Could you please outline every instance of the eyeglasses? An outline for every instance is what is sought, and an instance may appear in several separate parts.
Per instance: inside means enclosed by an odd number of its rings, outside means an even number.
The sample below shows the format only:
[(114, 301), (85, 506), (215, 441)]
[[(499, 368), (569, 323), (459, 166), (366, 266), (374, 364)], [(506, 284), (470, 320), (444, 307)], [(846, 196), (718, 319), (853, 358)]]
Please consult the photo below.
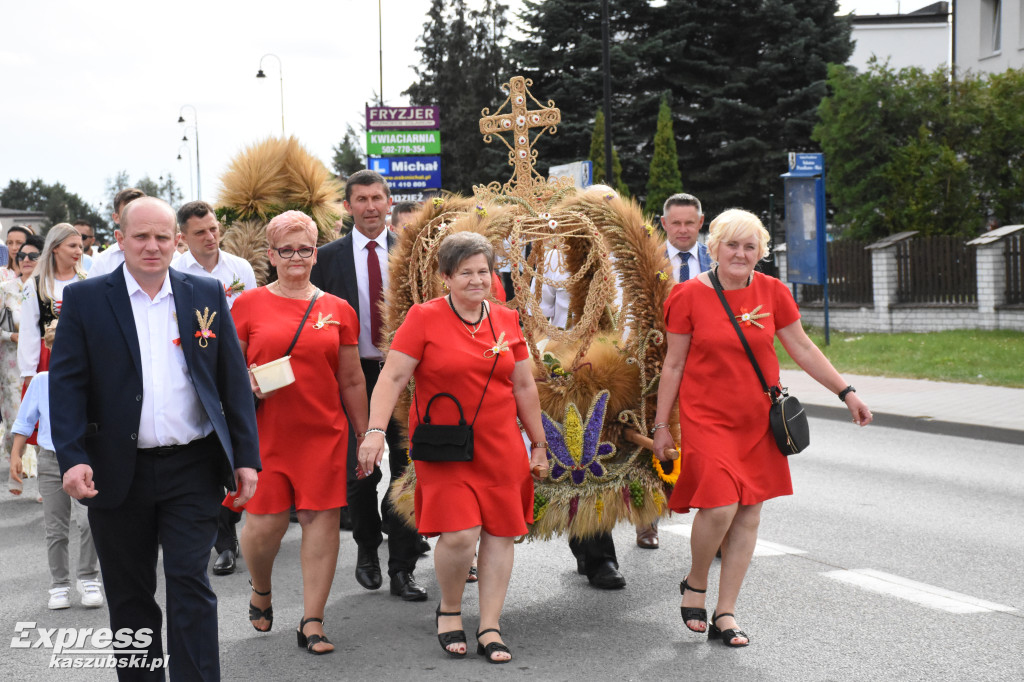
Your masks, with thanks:
[(40, 252), (23, 253), (19, 252), (16, 256), (16, 261), (22, 261), (26, 259), (33, 261), (38, 261), (41, 256)]
[(283, 259), (291, 259), (296, 253), (303, 259), (309, 259), (313, 254), (315, 248), (307, 246), (296, 249), (286, 247), (272, 249)]

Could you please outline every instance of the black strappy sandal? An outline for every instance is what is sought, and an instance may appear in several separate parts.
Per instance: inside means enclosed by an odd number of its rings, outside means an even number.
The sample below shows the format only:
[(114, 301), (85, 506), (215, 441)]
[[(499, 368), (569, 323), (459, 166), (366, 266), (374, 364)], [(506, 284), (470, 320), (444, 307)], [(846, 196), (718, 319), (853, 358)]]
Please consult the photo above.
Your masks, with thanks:
[[(467, 655), (465, 651), (461, 652), (449, 650), (448, 646), (461, 643), (466, 644), (466, 638), (465, 631), (460, 629), (437, 634), (438, 640), (443, 650), (449, 655), (456, 658), (463, 658)], [(461, 616), (461, 611), (455, 612), (442, 612), (440, 602), (436, 609), (435, 627), (439, 627), (439, 618), (442, 616)]]
[[(511, 660), (511, 651), (506, 645), (499, 641), (494, 642), (484, 645), (479, 642), (480, 637), (484, 634), (491, 632), (497, 633), (501, 637), (500, 629), (495, 628), (490, 628), (476, 633), (477, 640), (478, 640), (477, 654), (486, 657), (489, 663), (496, 664), (502, 664), (507, 663)], [(497, 652), (505, 652), (510, 654), (510, 659), (495, 659), (491, 656)]]
[[(316, 655), (322, 655), (330, 653), (334, 651), (333, 645), (325, 635), (313, 634), (308, 636), (303, 633), (304, 626), (310, 622), (315, 622), (324, 623), (322, 618), (315, 617), (300, 619), (300, 624), (297, 630), (297, 642), (298, 646), (304, 648), (310, 653)], [(326, 650), (317, 650), (313, 647), (321, 643), (331, 645), (333, 648)]]
[[(681, 606), (680, 608), (682, 619), (688, 630), (702, 634), (708, 631), (707, 624), (707, 614), (705, 608), (693, 607), (685, 607)], [(687, 590), (696, 593), (705, 594), (706, 590), (699, 590), (689, 586), (685, 578), (680, 584), (680, 594), (684, 595)], [(705, 624), (705, 630), (698, 630), (689, 626), (688, 621), (693, 620), (700, 621)]]
[[(741, 630), (734, 628), (723, 630), (719, 629), (715, 624), (718, 619), (729, 616), (736, 618), (733, 613), (729, 613), (717, 614), (716, 611), (711, 620), (711, 624), (708, 633), (708, 640), (719, 639), (727, 646), (734, 648), (739, 648), (748, 646), (750, 642), (749, 636)], [(732, 643), (734, 638), (742, 638), (747, 641), (740, 643)]]
[[(259, 632), (268, 632), (272, 629), (273, 621), (273, 609), (272, 604), (265, 609), (261, 609), (257, 607), (250, 602), (249, 607), (249, 619), (255, 630)], [(272, 591), (261, 592), (256, 590), (250, 578), (249, 582), (252, 592), (260, 596), (267, 596), (271, 595)], [(268, 627), (264, 630), (259, 628), (252, 622), (257, 620), (268, 620)]]

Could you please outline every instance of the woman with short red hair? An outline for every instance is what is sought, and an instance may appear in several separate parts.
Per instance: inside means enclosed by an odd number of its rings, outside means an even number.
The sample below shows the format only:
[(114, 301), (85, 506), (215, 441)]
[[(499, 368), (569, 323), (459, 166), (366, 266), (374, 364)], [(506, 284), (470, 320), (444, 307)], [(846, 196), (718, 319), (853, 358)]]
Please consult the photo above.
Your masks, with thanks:
[(279, 277), (273, 283), (241, 294), (231, 310), (249, 370), (289, 355), (295, 382), (264, 394), (250, 373), (254, 395), (261, 401), (256, 411), (262, 466), (255, 495), (245, 506), (248, 516), (239, 541), (251, 575), (253, 595), (249, 615), (254, 628), (264, 633), (272, 627), (271, 582), (273, 564), (289, 522), (289, 510), (294, 504), (302, 531), (301, 549), (304, 613), (297, 632), (298, 644), (314, 654), (327, 654), (335, 649), (324, 634), (323, 618), (336, 567), (339, 548), (339, 508), (346, 505), (347, 416), (361, 437), (367, 422), (367, 395), (358, 353), (359, 321), (353, 309), (343, 300), (316, 288), (309, 279), (316, 256), (317, 228), (310, 217), (298, 211), (287, 211), (274, 218), (267, 227), (268, 256)]

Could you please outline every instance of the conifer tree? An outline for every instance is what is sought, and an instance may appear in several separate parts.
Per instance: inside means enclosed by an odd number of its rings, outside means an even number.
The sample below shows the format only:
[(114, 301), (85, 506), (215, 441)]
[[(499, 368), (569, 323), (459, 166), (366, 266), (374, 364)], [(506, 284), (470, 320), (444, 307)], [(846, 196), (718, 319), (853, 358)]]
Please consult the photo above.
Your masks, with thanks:
[(440, 107), (441, 167), (443, 189), (470, 193), (474, 184), (485, 184), (492, 180), (506, 180), (512, 172), (508, 164), (507, 149), (499, 142), (485, 144), (478, 132), (481, 108), (500, 104), (503, 95), (498, 86), (509, 79), (504, 64), (504, 35), (507, 25), (506, 6), (498, 0), (482, 0), (475, 9), (470, 9), (466, 0), (432, 0), (418, 48), (422, 61), (415, 69), (418, 78), (405, 92), (413, 105), (436, 105)]
[(613, 177), (609, 178), (605, 168), (606, 157), (605, 150), (605, 120), (603, 111), (599, 109), (596, 114), (589, 152), (589, 159), (593, 165), (593, 184), (606, 184), (615, 189), (621, 196), (628, 196), (629, 192), (628, 187), (622, 182), (622, 167), (617, 150), (613, 147), (612, 151)]
[(650, 213), (660, 213), (665, 200), (670, 196), (683, 190), (682, 177), (679, 166), (672, 121), (672, 114), (667, 94), (661, 100), (654, 143), (654, 149), (651, 162), (646, 191), (645, 206)]

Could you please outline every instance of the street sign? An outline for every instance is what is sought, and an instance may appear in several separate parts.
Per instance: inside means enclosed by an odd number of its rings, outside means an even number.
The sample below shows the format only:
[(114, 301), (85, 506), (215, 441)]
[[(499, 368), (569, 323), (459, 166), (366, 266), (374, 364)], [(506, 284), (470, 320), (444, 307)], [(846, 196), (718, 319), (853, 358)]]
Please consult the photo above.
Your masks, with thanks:
[(367, 152), (369, 156), (389, 156), (413, 154), (440, 154), (440, 130), (420, 130), (416, 131), (394, 130), (369, 130), (367, 134)]
[(371, 130), (414, 130), (435, 129), (439, 127), (439, 106), (417, 106), (413, 107), (366, 107), (366, 129)]
[(824, 175), (824, 155), (820, 153), (795, 153), (791, 152), (788, 156), (790, 173), (794, 175)]
[(395, 157), (373, 158), (369, 159), (371, 169), (385, 177), (392, 192), (399, 192), (429, 189), (439, 189), (441, 185), (440, 156), (422, 156), (420, 157)]
[(549, 180), (564, 177), (569, 177), (573, 179), (575, 187), (582, 189), (592, 185), (592, 169), (593, 165), (591, 161), (579, 161), (567, 164), (551, 166), (548, 174)]
[(830, 341), (827, 252), (825, 177), (824, 155), (819, 153), (790, 153), (788, 158), (789, 172), (782, 175), (785, 189), (786, 244), (787, 250), (787, 281), (795, 283), (823, 285), (825, 340), (827, 346)]

